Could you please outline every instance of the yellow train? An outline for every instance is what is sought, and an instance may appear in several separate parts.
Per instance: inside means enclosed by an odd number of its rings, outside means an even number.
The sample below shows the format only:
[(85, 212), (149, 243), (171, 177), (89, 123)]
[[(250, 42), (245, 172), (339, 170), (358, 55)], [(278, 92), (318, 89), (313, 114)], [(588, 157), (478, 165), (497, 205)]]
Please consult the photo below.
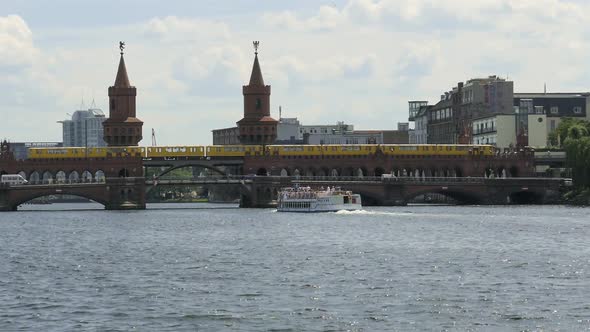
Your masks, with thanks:
[(176, 158), (189, 159), (203, 157), (205, 156), (205, 150), (203, 146), (163, 146), (161, 147), (147, 147), (145, 157), (149, 159), (160, 158)]
[(368, 144), (364, 145), (273, 145), (267, 146), (267, 154), (277, 156), (310, 156), (333, 155), (351, 156), (354, 155), (365, 155), (374, 154), (379, 149), (379, 145), (371, 145)]
[(216, 145), (212, 146), (206, 146), (206, 157), (235, 157), (254, 156), (263, 154), (263, 146), (257, 145)]
[(478, 155), (491, 156), (495, 154), (495, 147), (491, 145), (469, 145), (447, 144), (430, 144), (412, 145), (408, 144), (398, 145), (392, 145), (386, 144), (380, 146), (382, 152), (386, 155), (409, 155), (418, 156), (423, 155), (446, 156), (455, 156)]
[(80, 147), (62, 147), (60, 148), (29, 148), (28, 153), (28, 159), (70, 159), (93, 158), (120, 157), (145, 157), (145, 147), (92, 147), (88, 148)]
[(424, 144), (420, 145), (402, 144), (352, 144), (348, 145), (231, 145), (195, 146), (130, 147), (94, 147), (90, 148), (78, 147), (48, 148), (29, 148), (28, 159), (57, 159), (123, 157), (138, 157), (152, 159), (198, 159), (206, 157), (223, 158), (223, 157), (272, 156), (300, 157), (307, 156), (365, 156), (379, 153), (395, 156), (467, 156), (471, 155), (484, 156), (493, 156), (497, 150), (491, 145), (480, 145)]

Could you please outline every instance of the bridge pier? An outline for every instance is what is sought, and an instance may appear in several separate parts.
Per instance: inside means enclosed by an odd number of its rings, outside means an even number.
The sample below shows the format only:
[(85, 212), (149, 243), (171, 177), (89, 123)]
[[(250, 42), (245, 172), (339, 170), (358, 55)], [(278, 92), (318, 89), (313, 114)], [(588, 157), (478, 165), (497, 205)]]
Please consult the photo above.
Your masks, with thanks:
[(106, 183), (106, 192), (107, 198), (105, 206), (105, 210), (144, 210), (146, 206), (145, 178), (140, 177), (134, 178), (107, 178)]
[(277, 206), (278, 192), (281, 188), (287, 187), (291, 187), (292, 183), (290, 178), (282, 178), (262, 176), (253, 178), (252, 184), (249, 187), (243, 186), (240, 196), (240, 207), (245, 208), (273, 208)]
[(18, 206), (14, 206), (10, 201), (8, 186), (6, 185), (0, 184), (0, 211), (16, 211)]

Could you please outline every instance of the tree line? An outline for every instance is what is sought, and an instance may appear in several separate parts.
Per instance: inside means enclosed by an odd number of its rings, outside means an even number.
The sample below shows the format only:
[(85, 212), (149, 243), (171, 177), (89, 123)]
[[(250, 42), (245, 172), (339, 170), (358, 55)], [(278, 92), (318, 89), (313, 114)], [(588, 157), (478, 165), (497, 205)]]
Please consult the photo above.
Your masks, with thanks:
[(590, 188), (590, 122), (583, 120), (571, 118), (564, 118), (555, 130), (549, 136), (550, 145), (561, 147), (565, 149), (567, 157), (567, 165), (571, 168), (574, 185), (579, 188)]

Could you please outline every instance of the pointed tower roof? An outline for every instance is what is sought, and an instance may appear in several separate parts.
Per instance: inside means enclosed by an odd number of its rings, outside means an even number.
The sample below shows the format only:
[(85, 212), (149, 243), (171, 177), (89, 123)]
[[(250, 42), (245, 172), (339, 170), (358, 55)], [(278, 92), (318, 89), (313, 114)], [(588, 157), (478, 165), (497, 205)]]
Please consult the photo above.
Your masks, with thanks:
[(114, 87), (129, 87), (131, 86), (129, 80), (127, 72), (123, 55), (122, 51), (121, 54), (117, 75), (116, 78), (114, 85)]
[(251, 86), (255, 85), (260, 86), (264, 86), (264, 82), (262, 74), (259, 63), (258, 58), (256, 53), (251, 75), (249, 85)]
[(251, 86), (264, 86), (264, 82), (257, 55), (258, 53), (259, 41), (254, 41), (253, 43), (255, 51), (255, 57), (249, 84)]

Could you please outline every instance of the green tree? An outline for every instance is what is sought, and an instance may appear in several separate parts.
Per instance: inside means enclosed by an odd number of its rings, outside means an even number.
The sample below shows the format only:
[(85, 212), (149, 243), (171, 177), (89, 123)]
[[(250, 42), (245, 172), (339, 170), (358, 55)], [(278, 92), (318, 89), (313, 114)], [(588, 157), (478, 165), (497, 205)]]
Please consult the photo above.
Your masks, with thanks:
[(585, 121), (574, 118), (563, 118), (555, 130), (550, 133), (548, 138), (551, 145), (563, 147), (566, 139), (568, 138), (569, 130), (572, 126), (580, 125), (584, 127), (590, 132), (590, 122)]
[(568, 165), (572, 170), (572, 174), (575, 187), (581, 187), (590, 188), (590, 138), (588, 129), (583, 125), (573, 125), (569, 128), (567, 137), (563, 143), (566, 151)]

